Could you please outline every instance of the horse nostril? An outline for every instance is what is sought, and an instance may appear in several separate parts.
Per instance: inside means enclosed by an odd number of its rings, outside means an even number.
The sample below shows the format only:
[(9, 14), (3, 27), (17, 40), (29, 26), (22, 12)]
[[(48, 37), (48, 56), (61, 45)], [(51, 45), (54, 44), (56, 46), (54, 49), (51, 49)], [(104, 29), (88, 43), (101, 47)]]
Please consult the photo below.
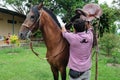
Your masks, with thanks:
[(23, 33), (19, 33), (19, 38), (23, 39), (21, 38), (23, 38)]
[(19, 33), (19, 37), (20, 37), (24, 34), (21, 33)]

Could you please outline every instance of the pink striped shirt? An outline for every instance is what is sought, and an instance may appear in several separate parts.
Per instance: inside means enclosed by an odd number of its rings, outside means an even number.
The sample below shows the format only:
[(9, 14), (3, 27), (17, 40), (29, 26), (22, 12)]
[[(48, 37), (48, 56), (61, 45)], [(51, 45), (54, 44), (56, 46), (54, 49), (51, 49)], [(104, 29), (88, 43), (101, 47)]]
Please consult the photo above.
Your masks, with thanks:
[[(70, 45), (70, 56), (68, 64), (68, 67), (71, 69), (82, 72), (87, 70), (91, 68), (91, 56), (92, 50), (93, 38), (93, 34), (90, 28), (87, 32), (88, 33), (84, 32), (74, 33), (64, 32), (62, 33), (64, 38), (66, 38)], [(83, 39), (85, 42), (82, 43)]]

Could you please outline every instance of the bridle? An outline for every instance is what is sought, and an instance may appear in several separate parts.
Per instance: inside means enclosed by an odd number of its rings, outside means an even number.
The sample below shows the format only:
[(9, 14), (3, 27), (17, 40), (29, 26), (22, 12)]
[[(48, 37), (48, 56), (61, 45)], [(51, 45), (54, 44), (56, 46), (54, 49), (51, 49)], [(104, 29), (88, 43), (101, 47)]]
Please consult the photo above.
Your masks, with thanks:
[[(36, 25), (37, 25), (37, 24), (40, 20), (42, 14), (42, 8), (40, 12), (41, 12), (41, 15), (40, 13), (38, 19), (34, 21), (32, 25), (29, 26), (29, 25), (23, 23), (22, 26), (23, 26), (29, 29), (29, 32), (27, 33), (33, 32), (31, 31), (35, 28), (32, 26)], [(38, 28), (39, 30), (40, 28), (40, 24)], [(31, 29), (29, 28), (32, 27)]]
[[(33, 53), (40, 59), (47, 60), (47, 59), (55, 57), (62, 53), (64, 50), (61, 51), (61, 52), (51, 56), (44, 58), (40, 57), (38, 53), (34, 51), (32, 43), (32, 42), (29, 38), (30, 42), (30, 48)], [(33, 26), (37, 24), (40, 20), (42, 14), (42, 10), (41, 8), (41, 12), (40, 10), (41, 14), (40, 13), (39, 17), (31, 26), (27, 26), (29, 25), (23, 23), (22, 26), (23, 26), (29, 29), (28, 35), (29, 34), (30, 34), (34, 27)], [(38, 29), (40, 29), (41, 25), (39, 25)], [(31, 30), (30, 27), (33, 27)]]
[[(42, 14), (42, 10), (41, 8), (41, 13), (36, 21), (34, 21), (34, 22), (31, 26), (27, 26), (29, 25), (23, 23), (22, 26), (23, 26), (29, 29), (29, 32), (27, 33), (27, 37), (30, 42), (30, 48), (35, 55), (40, 59), (45, 59), (45, 60), (49, 58), (43, 58), (39, 57), (39, 54), (33, 50), (33, 47), (32, 42), (28, 37), (29, 34), (33, 32), (32, 31), (34, 27), (32, 26), (36, 25), (37, 25), (37, 24), (40, 20)], [(38, 29), (40, 29), (40, 26), (42, 25), (39, 25)], [(32, 27), (31, 29), (29, 28)]]
[[(31, 31), (33, 30), (33, 28), (35, 27), (32, 26), (36, 25), (39, 21), (40, 19), (39, 17), (36, 21), (35, 20), (31, 26), (30, 26), (28, 26), (28, 25), (23, 23), (22, 26), (26, 27), (27, 28)], [(33, 27), (31, 30), (30, 27), (32, 27)]]

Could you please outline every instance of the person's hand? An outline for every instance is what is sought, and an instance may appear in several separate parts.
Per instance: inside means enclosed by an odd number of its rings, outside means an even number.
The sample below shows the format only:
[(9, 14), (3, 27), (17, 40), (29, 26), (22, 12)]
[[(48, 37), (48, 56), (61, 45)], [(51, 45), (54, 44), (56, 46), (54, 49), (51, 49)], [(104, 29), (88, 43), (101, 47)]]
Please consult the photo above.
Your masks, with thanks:
[(67, 23), (66, 25), (65, 23), (65, 28), (68, 30), (70, 30), (71, 26), (72, 28), (72, 23)]
[(62, 27), (62, 32), (66, 32), (67, 31), (65, 27), (65, 24), (62, 24), (61, 29)]
[(62, 28), (65, 27), (65, 23), (61, 25)]

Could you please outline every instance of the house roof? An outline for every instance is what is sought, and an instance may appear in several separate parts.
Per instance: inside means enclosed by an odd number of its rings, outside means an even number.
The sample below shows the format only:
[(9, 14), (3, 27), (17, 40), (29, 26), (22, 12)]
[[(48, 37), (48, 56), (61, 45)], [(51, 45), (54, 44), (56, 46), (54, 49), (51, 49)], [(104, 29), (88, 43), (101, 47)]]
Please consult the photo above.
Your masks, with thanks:
[(0, 8), (0, 12), (12, 15), (21, 17), (25, 18), (26, 16), (23, 14), (18, 13), (14, 11), (8, 10), (9, 9)]

